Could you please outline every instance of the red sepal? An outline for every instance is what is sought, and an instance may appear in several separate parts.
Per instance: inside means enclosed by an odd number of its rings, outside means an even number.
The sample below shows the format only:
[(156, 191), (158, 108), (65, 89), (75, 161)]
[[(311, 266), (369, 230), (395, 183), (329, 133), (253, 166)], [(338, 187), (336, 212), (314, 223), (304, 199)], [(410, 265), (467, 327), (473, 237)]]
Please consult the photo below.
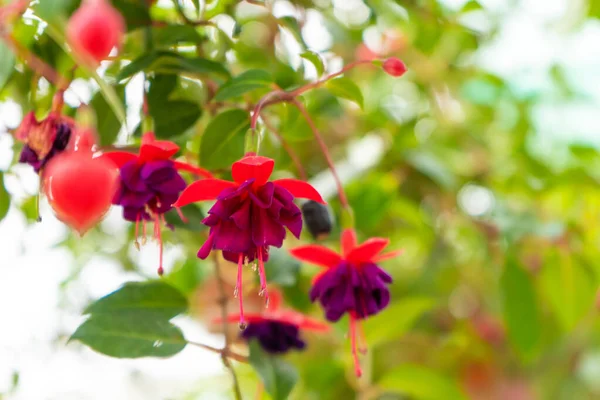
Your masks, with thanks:
[(379, 262), (394, 258), (404, 253), (404, 249), (394, 251), (390, 252), (378, 255), (379, 256), (374, 257), (373, 261), (375, 262)]
[(325, 247), (317, 245), (307, 245), (294, 248), (290, 250), (290, 254), (294, 257), (302, 261), (328, 268), (334, 267), (342, 261), (342, 257), (337, 253)]
[(151, 132), (143, 134), (140, 150), (140, 160), (144, 162), (158, 160), (165, 160), (169, 159), (179, 151), (179, 146), (173, 142), (167, 141), (155, 140), (155, 135)]
[(350, 252), (357, 246), (357, 239), (356, 232), (352, 229), (345, 229), (342, 233), (341, 238), (341, 242), (342, 256), (347, 257)]
[(206, 178), (213, 178), (213, 175), (208, 171), (202, 168), (191, 165), (183, 162), (175, 161), (174, 162), (174, 166), (177, 170), (189, 172), (196, 175), (205, 177)]
[(280, 179), (273, 181), (273, 183), (288, 190), (294, 197), (299, 198), (303, 198), (313, 200), (322, 204), (326, 204), (326, 203), (318, 192), (313, 186), (306, 182), (300, 180), (292, 179)]
[(218, 179), (205, 179), (194, 182), (185, 188), (178, 199), (173, 205), (175, 207), (181, 207), (194, 202), (210, 200), (215, 200), (218, 195), (224, 190), (228, 188), (233, 188), (237, 186), (235, 183)]
[(381, 238), (371, 238), (362, 244), (353, 249), (346, 257), (349, 261), (355, 263), (359, 263), (373, 261), (376, 255), (380, 253), (389, 243), (389, 239)]
[(137, 159), (138, 157), (137, 155), (132, 153), (121, 151), (114, 151), (110, 152), (107, 152), (100, 155), (98, 157), (112, 161), (119, 169), (126, 163), (133, 160)]

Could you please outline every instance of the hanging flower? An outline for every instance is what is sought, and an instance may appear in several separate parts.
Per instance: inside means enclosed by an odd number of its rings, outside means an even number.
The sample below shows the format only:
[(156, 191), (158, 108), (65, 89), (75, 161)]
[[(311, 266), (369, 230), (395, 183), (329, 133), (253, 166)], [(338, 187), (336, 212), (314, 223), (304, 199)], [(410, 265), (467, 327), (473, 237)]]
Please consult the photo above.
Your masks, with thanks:
[(236, 291), (239, 295), (240, 310), (240, 325), (245, 325), (242, 300), (242, 266), (257, 260), (261, 285), (260, 294), (265, 296), (268, 305), (268, 295), (264, 268), (264, 264), (268, 259), (270, 246), (281, 247), (286, 234), (286, 227), (294, 236), (299, 237), (302, 229), (302, 218), (300, 209), (294, 204), (294, 197), (306, 198), (325, 203), (318, 192), (308, 183), (293, 179), (269, 180), (274, 167), (274, 161), (267, 157), (248, 155), (232, 165), (233, 182), (217, 179), (207, 179), (195, 182), (185, 189), (174, 206), (179, 207), (198, 201), (217, 200), (202, 223), (210, 227), (209, 238), (200, 249), (198, 253), (198, 258), (205, 259), (213, 249), (221, 250), (225, 259), (238, 264), (238, 273)]
[(163, 248), (160, 227), (161, 223), (166, 225), (164, 214), (172, 209), (172, 205), (186, 185), (178, 171), (186, 171), (198, 175), (208, 177), (212, 176), (208, 171), (194, 166), (170, 159), (179, 151), (179, 146), (169, 141), (156, 140), (153, 133), (144, 133), (139, 154), (120, 151), (106, 152), (101, 156), (114, 162), (120, 168), (120, 186), (113, 200), (113, 204), (123, 206), (123, 218), (135, 223), (136, 248), (140, 249), (138, 239), (140, 220), (142, 224), (142, 245), (146, 240), (146, 221), (154, 221), (153, 237), (159, 242), (160, 250), (160, 262), (158, 272), (161, 276), (163, 272), (162, 259), (162, 252)]
[(388, 286), (392, 281), (391, 276), (378, 266), (378, 262), (398, 256), (402, 251), (380, 254), (389, 243), (389, 239), (381, 238), (372, 238), (357, 246), (356, 232), (351, 229), (347, 229), (342, 232), (341, 241), (342, 254), (337, 253), (325, 247), (317, 245), (308, 245), (295, 248), (290, 251), (293, 257), (326, 268), (314, 278), (310, 294), (311, 301), (319, 301), (325, 312), (326, 319), (332, 322), (337, 321), (347, 312), (350, 319), (350, 332), (352, 351), (355, 362), (356, 375), (360, 376), (361, 372), (357, 354), (357, 337), (358, 321), (378, 313), (388, 305), (390, 300), (390, 294)]
[[(241, 337), (248, 342), (253, 339), (256, 339), (264, 350), (273, 354), (280, 354), (285, 353), (293, 349), (301, 350), (305, 348), (306, 344), (300, 336), (301, 331), (326, 332), (331, 328), (325, 323), (311, 318), (296, 311), (281, 308), (282, 298), (280, 291), (271, 291), (270, 298), (270, 307), (266, 309), (262, 314), (246, 314), (247, 325), (241, 333)], [(240, 313), (227, 315), (227, 322), (239, 322)], [(220, 319), (215, 319), (216, 324), (223, 321)]]
[(65, 150), (70, 140), (72, 130), (74, 129), (74, 122), (69, 118), (56, 113), (52, 112), (43, 120), (38, 122), (35, 117), (34, 112), (29, 112), (25, 117), (15, 132), (15, 137), (20, 140), (25, 144), (20, 155), (19, 162), (31, 165), (37, 174), (54, 156), (59, 154)]

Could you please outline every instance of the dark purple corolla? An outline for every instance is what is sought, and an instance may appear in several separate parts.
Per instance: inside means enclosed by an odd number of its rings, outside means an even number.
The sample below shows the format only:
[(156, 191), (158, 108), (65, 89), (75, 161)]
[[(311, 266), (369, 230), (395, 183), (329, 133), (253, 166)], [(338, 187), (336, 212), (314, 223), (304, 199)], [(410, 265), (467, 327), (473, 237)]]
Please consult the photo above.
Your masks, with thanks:
[(68, 118), (51, 112), (46, 118), (38, 123), (33, 112), (29, 112), (25, 117), (15, 132), (15, 136), (25, 143), (19, 158), (19, 162), (31, 165), (37, 174), (55, 156), (64, 151), (68, 146), (74, 126), (74, 122)]
[(390, 294), (388, 286), (392, 281), (391, 276), (378, 266), (378, 262), (400, 255), (401, 251), (380, 254), (389, 243), (389, 239), (381, 238), (372, 238), (358, 246), (355, 231), (348, 229), (343, 231), (341, 239), (342, 254), (341, 255), (325, 247), (317, 245), (308, 245), (295, 248), (291, 250), (291, 254), (298, 259), (327, 268), (314, 278), (310, 296), (313, 302), (318, 300), (324, 309), (326, 318), (333, 322), (337, 321), (347, 312), (350, 318), (350, 335), (357, 376), (361, 374), (357, 353), (357, 337), (358, 321), (378, 313), (390, 303)]
[[(274, 161), (267, 157), (248, 155), (232, 165), (233, 182), (216, 179), (207, 179), (195, 182), (185, 189), (175, 204), (178, 208), (196, 201), (217, 200), (202, 223), (210, 227), (209, 237), (197, 254), (199, 258), (205, 259), (213, 249), (221, 250), (225, 259), (238, 264), (238, 272), (236, 289), (238, 293), (242, 293), (242, 266), (257, 259), (261, 287), (260, 293), (268, 300), (264, 262), (268, 260), (270, 246), (281, 247), (286, 234), (286, 228), (298, 238), (302, 229), (302, 217), (300, 209), (294, 203), (294, 198), (306, 198), (325, 203), (318, 192), (308, 183), (293, 179), (269, 180), (274, 167)], [(240, 324), (244, 324), (242, 297), (240, 294)]]
[[(248, 342), (254, 339), (256, 339), (264, 350), (270, 353), (277, 354), (285, 353), (291, 350), (301, 350), (305, 348), (306, 344), (301, 337), (301, 331), (310, 331), (324, 333), (329, 331), (330, 327), (325, 323), (312, 318), (293, 310), (282, 308), (283, 299), (281, 293), (277, 290), (273, 290), (271, 293), (270, 307), (260, 314), (246, 314), (246, 325), (242, 327), (241, 337)], [(239, 322), (240, 315), (237, 313), (226, 316), (228, 322)], [(215, 323), (221, 323), (222, 319), (216, 318)]]
[(160, 244), (160, 259), (158, 273), (162, 275), (163, 271), (162, 262), (162, 243), (160, 225), (165, 223), (164, 214), (171, 210), (181, 191), (187, 186), (178, 171), (186, 171), (206, 177), (213, 177), (208, 171), (194, 166), (170, 159), (179, 151), (179, 146), (172, 142), (156, 140), (153, 133), (147, 133), (143, 135), (139, 154), (117, 151), (104, 153), (101, 157), (109, 159), (120, 168), (120, 185), (112, 203), (123, 207), (123, 217), (127, 220), (136, 223), (136, 246), (140, 247), (137, 241), (139, 224), (142, 221), (142, 245), (145, 241), (146, 235), (146, 221), (154, 221), (154, 236)]

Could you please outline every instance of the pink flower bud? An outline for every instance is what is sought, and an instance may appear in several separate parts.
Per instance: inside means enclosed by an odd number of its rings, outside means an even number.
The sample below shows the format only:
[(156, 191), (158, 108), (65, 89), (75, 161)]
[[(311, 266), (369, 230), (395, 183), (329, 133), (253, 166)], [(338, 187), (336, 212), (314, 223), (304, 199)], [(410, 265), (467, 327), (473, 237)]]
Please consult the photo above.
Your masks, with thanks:
[(395, 77), (399, 77), (403, 75), (407, 70), (406, 66), (399, 58), (392, 57), (385, 60), (382, 67), (383, 67), (384, 71), (390, 75)]
[(66, 28), (66, 33), (67, 39), (74, 52), (82, 58), (87, 63), (94, 65), (107, 58), (113, 48), (119, 46), (122, 41), (125, 29), (125, 23), (123, 18), (119, 12), (106, 0), (84, 0), (82, 4), (71, 17)]

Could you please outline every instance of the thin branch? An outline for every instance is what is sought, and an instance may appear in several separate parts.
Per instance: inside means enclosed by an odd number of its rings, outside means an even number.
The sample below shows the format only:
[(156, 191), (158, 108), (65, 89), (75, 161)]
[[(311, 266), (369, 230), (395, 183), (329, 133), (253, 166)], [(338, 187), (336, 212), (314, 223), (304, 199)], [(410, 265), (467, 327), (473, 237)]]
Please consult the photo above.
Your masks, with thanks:
[(217, 279), (219, 295), (218, 302), (221, 309), (222, 328), (225, 336), (225, 345), (221, 353), (223, 363), (230, 372), (233, 383), (233, 389), (235, 394), (236, 400), (242, 400), (241, 391), (236, 373), (227, 355), (230, 354), (230, 339), (227, 333), (228, 324), (227, 319), (227, 309), (228, 297), (225, 288), (225, 284), (221, 272), (218, 257), (216, 252), (212, 252), (215, 274), (216, 279)]
[(291, 146), (287, 142), (283, 137), (267, 119), (263, 115), (262, 119), (265, 125), (273, 134), (279, 141), (286, 152), (287, 152), (295, 166), (301, 179), (305, 181), (307, 180), (307, 175), (298, 156)]
[(249, 362), (247, 357), (230, 351), (225, 351), (225, 349), (221, 349), (217, 348), (211, 346), (196, 342), (188, 341), (188, 344), (210, 351), (240, 362), (247, 363)]
[(302, 103), (295, 98), (292, 102), (298, 109), (308, 124), (326, 159), (328, 165), (331, 171), (335, 181), (341, 205), (344, 209), (350, 210), (350, 206), (347, 199), (343, 186), (339, 177), (332, 159), (327, 147), (315, 123)]

